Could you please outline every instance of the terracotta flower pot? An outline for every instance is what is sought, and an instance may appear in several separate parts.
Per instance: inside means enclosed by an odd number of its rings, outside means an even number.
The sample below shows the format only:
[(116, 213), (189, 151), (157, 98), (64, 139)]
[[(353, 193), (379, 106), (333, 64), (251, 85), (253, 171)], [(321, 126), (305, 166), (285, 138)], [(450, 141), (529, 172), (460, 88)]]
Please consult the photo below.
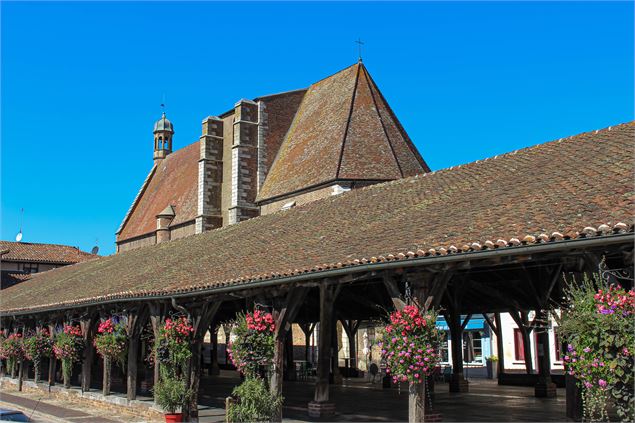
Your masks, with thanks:
[(182, 422), (182, 413), (174, 413), (172, 414), (165, 414), (165, 419), (166, 423), (173, 423)]

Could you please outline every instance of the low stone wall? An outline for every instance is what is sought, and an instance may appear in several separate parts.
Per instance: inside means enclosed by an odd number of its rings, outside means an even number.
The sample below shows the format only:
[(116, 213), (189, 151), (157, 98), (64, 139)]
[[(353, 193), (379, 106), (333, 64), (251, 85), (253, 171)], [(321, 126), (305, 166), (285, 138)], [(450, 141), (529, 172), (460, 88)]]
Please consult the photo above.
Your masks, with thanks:
[[(58, 400), (111, 410), (114, 408), (119, 410), (123, 413), (127, 413), (135, 415), (151, 421), (165, 421), (163, 411), (155, 407), (153, 402), (136, 400), (129, 401), (124, 397), (114, 395), (104, 396), (101, 392), (97, 391), (82, 392), (79, 388), (73, 388), (67, 389), (60, 385), (49, 386), (47, 383), (36, 383), (32, 381), (23, 381), (23, 391), (32, 392), (36, 392)], [(7, 391), (17, 391), (18, 380), (6, 376), (0, 378), (0, 389)]]

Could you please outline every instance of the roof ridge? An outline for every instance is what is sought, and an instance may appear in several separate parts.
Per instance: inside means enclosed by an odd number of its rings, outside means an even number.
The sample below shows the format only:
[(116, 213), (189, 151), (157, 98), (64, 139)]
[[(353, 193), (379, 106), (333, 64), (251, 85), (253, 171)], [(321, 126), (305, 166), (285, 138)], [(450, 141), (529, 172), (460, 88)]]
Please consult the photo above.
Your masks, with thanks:
[(370, 81), (368, 72), (365, 66), (362, 66), (363, 73), (365, 78), (375, 107), (375, 111), (379, 120), (385, 137), (389, 146), (398, 168), (402, 178), (404, 177), (404, 172), (395, 150), (391, 139), (386, 129), (385, 124), (380, 112), (373, 90), (373, 86)]
[(361, 67), (358, 67), (355, 78), (355, 82), (352, 91), (351, 101), (343, 137), (340, 150), (337, 167), (336, 168), (335, 179), (339, 178), (341, 167), (343, 157), (346, 143), (350, 127), (351, 118), (353, 113), (357, 88), (359, 83), (359, 79), (360, 71)]

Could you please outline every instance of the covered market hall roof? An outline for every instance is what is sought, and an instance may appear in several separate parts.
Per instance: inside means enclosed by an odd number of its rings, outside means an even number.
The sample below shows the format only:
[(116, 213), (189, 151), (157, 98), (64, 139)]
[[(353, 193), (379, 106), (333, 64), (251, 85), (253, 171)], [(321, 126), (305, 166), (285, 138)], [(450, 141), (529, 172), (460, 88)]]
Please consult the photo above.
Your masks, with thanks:
[(255, 282), (314, 272), (316, 279), (322, 270), (401, 260), (405, 262), (419, 257), (458, 254), (485, 249), (503, 249), (525, 244), (556, 243), (563, 239), (605, 235), (632, 230), (632, 218), (635, 196), (632, 177), (635, 168), (631, 155), (635, 130), (635, 122), (630, 122), (601, 130), (585, 133), (468, 164), (359, 189), (212, 231), (37, 274), (29, 280), (5, 290), (0, 306), (2, 314), (38, 311), (146, 296), (166, 296), (227, 287), (238, 289)]

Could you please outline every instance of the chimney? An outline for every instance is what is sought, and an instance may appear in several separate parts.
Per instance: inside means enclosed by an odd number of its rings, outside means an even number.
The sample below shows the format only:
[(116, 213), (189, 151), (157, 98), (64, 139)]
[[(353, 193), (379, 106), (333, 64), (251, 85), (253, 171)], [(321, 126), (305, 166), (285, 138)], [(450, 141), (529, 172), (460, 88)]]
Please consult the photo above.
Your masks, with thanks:
[(156, 216), (157, 218), (156, 243), (161, 243), (170, 240), (170, 230), (169, 226), (175, 216), (175, 212), (173, 206), (168, 205), (163, 211)]

